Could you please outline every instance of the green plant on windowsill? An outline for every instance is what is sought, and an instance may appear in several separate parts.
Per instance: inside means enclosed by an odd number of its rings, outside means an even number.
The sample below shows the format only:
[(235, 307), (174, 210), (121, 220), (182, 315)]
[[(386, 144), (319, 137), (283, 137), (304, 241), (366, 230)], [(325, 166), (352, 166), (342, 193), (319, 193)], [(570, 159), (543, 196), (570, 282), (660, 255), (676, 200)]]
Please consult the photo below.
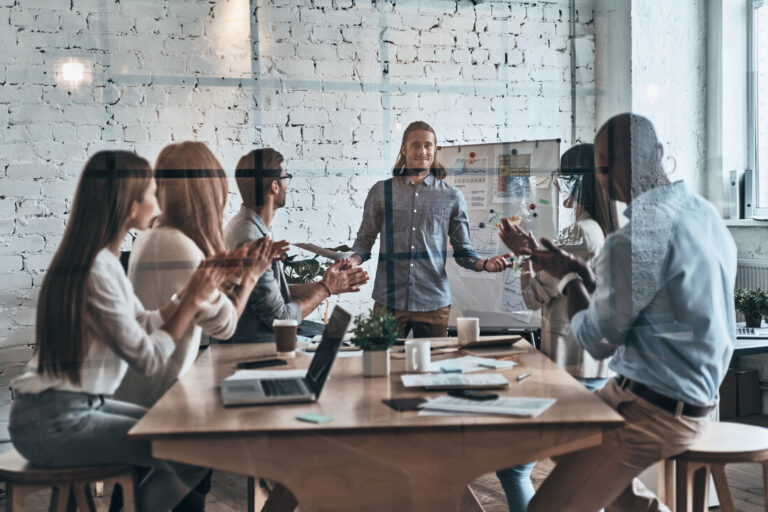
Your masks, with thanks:
[(768, 293), (760, 289), (738, 289), (735, 293), (735, 308), (744, 315), (746, 321), (747, 327), (759, 327), (761, 323), (762, 317), (768, 315)]
[(395, 344), (398, 337), (397, 323), (393, 314), (388, 309), (372, 309), (366, 318), (361, 314), (355, 318), (356, 325), (353, 331), (353, 337), (352, 342), (365, 351), (385, 351)]

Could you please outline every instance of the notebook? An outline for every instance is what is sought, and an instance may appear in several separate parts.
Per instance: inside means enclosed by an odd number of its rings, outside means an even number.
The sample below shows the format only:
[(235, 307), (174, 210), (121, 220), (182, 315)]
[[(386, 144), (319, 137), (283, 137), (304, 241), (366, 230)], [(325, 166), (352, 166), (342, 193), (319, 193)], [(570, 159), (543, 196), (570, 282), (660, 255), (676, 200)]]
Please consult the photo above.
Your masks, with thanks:
[(401, 381), (405, 387), (422, 387), (426, 389), (445, 389), (458, 388), (489, 389), (505, 387), (509, 385), (509, 381), (500, 373), (467, 374), (454, 374), (447, 373), (443, 374), (406, 374), (401, 376)]
[(464, 412), (469, 413), (492, 414), (533, 417), (542, 413), (555, 403), (557, 399), (547, 398), (525, 397), (501, 397), (494, 400), (482, 401), (476, 401), (448, 396), (441, 396), (418, 405), (423, 410), (433, 410), (460, 413)]
[(273, 372), (276, 376), (272, 378), (238, 379), (225, 379), (220, 384), (222, 399), (225, 406), (252, 404), (262, 404), (317, 401), (337, 354), (343, 337), (351, 320), (351, 315), (337, 305), (333, 311), (319, 347), (305, 375), (298, 377), (289, 373), (284, 377), (277, 376), (281, 372)]

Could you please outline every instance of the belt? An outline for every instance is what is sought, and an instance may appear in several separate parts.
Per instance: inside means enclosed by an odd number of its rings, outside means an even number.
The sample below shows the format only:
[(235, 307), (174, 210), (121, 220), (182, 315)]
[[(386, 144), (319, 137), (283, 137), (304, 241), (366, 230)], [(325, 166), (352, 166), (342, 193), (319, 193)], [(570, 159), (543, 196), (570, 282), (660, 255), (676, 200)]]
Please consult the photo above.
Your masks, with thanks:
[(710, 406), (699, 406), (686, 403), (666, 396), (658, 393), (645, 385), (622, 376), (618, 376), (616, 379), (620, 388), (628, 390), (652, 404), (676, 415), (680, 414), (691, 417), (705, 417), (714, 409), (714, 405)]

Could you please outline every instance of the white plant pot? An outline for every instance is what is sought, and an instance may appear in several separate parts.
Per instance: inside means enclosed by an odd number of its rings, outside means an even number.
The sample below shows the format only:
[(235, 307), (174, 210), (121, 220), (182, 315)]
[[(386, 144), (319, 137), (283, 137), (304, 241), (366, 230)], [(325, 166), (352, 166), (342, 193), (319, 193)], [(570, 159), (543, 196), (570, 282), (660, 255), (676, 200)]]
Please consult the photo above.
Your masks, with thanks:
[(363, 377), (384, 377), (390, 375), (390, 349), (385, 350), (363, 351), (362, 357), (363, 365)]

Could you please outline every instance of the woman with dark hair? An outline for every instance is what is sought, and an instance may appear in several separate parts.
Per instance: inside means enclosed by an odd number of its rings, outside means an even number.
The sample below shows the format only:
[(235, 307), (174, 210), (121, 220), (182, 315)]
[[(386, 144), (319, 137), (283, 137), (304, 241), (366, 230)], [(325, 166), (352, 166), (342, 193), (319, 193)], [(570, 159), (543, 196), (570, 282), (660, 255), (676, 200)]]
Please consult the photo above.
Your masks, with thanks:
[[(558, 238), (558, 245), (564, 250), (589, 262), (594, 261), (604, 243), (606, 236), (619, 228), (615, 204), (595, 179), (594, 149), (592, 144), (581, 144), (571, 148), (562, 155), (559, 170), (554, 177), (554, 183), (563, 198), (563, 208), (573, 209), (575, 222), (561, 232)], [(558, 279), (536, 268), (528, 258), (523, 264), (521, 270), (521, 287), (525, 304), (530, 310), (542, 310), (541, 350), (556, 363), (561, 366), (591, 391), (601, 388), (613, 374), (608, 367), (608, 360), (596, 360), (581, 346), (571, 333), (567, 300), (558, 289)], [(534, 493), (529, 477), (535, 462), (501, 470), (497, 474), (505, 491), (509, 507), (512, 512), (525, 510)], [(527, 234), (518, 226), (513, 226), (503, 219), (500, 235), (505, 244), (517, 255), (529, 255), (539, 246), (531, 232)]]
[[(48, 468), (110, 464), (128, 464), (152, 469), (137, 487), (138, 510), (167, 511), (186, 495), (206, 473), (205, 469), (156, 459), (152, 455), (149, 441), (129, 439), (126, 432), (147, 412), (145, 408), (104, 397), (114, 394), (129, 366), (148, 375), (160, 370), (191, 323), (199, 307), (237, 267), (224, 261), (230, 255), (222, 253), (207, 259), (194, 270), (178, 291), (176, 301), (169, 301), (156, 310), (147, 312), (134, 293), (119, 260), (120, 246), (130, 229), (144, 230), (148, 227), (157, 207), (155, 182), (149, 163), (131, 152), (105, 151), (96, 154), (86, 163), (78, 185), (64, 235), (41, 286), (37, 310), (36, 331), (37, 350), (25, 373), (11, 382), (15, 397), (10, 414), (9, 430), (14, 447), (34, 465)], [(267, 259), (264, 253), (253, 255), (259, 261)]]
[(370, 191), (365, 202), (363, 218), (353, 247), (352, 264), (358, 265), (370, 258), (370, 254), (377, 237), (381, 234), (380, 253), (373, 293), (376, 308), (388, 308), (395, 316), (400, 334), (404, 338), (412, 329), (414, 337), (446, 337), (451, 303), (450, 289), (445, 267), (449, 241), (453, 250), (453, 257), (460, 266), (474, 271), (499, 272), (512, 265), (507, 259), (512, 253), (483, 259), (473, 250), (470, 240), (466, 203), (459, 190), (443, 181), (447, 173), (437, 156), (437, 139), (434, 129), (426, 122), (418, 121), (409, 125), (404, 131), (399, 154), (392, 172), (393, 177), (376, 183)]

